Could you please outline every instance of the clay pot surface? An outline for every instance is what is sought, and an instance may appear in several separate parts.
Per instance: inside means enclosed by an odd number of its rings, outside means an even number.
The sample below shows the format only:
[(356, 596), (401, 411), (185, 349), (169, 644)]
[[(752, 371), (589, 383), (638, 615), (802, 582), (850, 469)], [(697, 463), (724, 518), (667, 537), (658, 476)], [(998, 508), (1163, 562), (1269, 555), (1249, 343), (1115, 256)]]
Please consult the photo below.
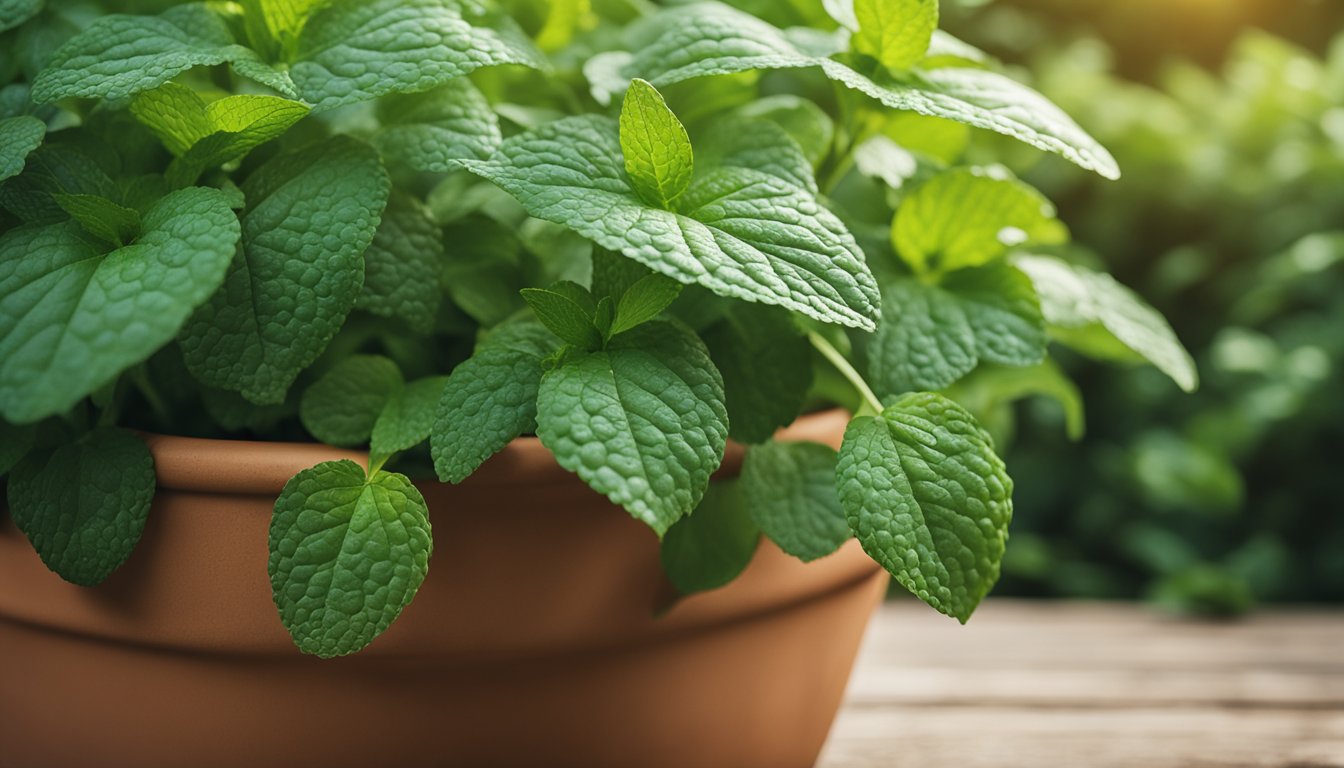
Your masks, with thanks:
[[(358, 655), (325, 661), (299, 654), (276, 616), (267, 575), (267, 532), (275, 497), (292, 474), (324, 460), (365, 456), (321, 446), (148, 436), (160, 483), (141, 544), (126, 564), (96, 589), (68, 585), (46, 569), (7, 516), (0, 515), (0, 766), (7, 768), (100, 768), (324, 766), (638, 766), (644, 768), (787, 768), (813, 765), (837, 710), (864, 629), (888, 579), (853, 541), (832, 556), (804, 565), (764, 540), (746, 573), (727, 587), (681, 600), (663, 616), (654, 613), (673, 594), (661, 571), (654, 533), (564, 471), (534, 437), (516, 440), (462, 485), (420, 484), (430, 508), (435, 544), (428, 577), (415, 600), (389, 631)], [(838, 411), (804, 417), (780, 437), (839, 445), (847, 417)], [(721, 474), (737, 473), (744, 450), (731, 444)]]

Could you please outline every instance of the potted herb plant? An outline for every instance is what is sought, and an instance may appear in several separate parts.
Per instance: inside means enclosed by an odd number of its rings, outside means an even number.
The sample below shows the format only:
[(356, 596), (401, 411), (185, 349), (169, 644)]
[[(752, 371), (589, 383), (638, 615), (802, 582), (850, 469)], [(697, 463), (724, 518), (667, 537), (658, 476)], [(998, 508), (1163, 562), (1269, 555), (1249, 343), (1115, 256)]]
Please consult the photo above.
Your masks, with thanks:
[(1042, 195), (990, 164), (983, 136), (1000, 133), (1114, 178), (1111, 156), (1041, 96), (999, 72), (986, 55), (938, 31), (936, 0), (655, 5), (639, 0), (262, 0), (177, 4), (21, 0), (0, 6), (7, 56), (0, 72), (0, 452), (9, 516), (0, 532), (0, 741), (13, 765), (58, 765), (810, 765), (825, 739), (866, 620), (890, 576), (934, 608), (964, 622), (996, 581), (1012, 508), (1012, 485), (989, 432), (1007, 431), (1007, 403), (1033, 392), (1059, 396), (1077, 429), (1077, 393), (1046, 357), (1050, 342), (1120, 361), (1150, 360), (1189, 389), (1195, 370), (1163, 319), (1110, 278), (1057, 255), (1069, 233)]

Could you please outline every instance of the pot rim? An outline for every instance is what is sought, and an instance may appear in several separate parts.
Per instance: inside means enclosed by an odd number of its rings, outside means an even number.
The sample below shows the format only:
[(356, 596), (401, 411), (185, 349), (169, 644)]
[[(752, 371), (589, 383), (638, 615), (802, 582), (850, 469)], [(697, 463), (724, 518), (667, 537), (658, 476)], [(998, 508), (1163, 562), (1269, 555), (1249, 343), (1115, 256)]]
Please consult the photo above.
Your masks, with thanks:
[[(368, 453), (313, 443), (197, 438), (148, 433), (141, 434), (153, 455), (159, 488), (190, 492), (235, 495), (278, 495), (292, 475), (326, 461), (350, 460), (367, 469)], [(538, 437), (518, 437), (485, 462), (464, 484), (492, 486), (515, 484), (522, 477), (535, 484), (572, 482), (574, 476), (562, 467)], [(838, 423), (850, 417), (842, 408), (834, 408), (802, 415), (792, 425), (781, 431), (780, 438), (831, 443)], [(746, 447), (730, 439), (716, 476), (736, 474), (745, 454)]]

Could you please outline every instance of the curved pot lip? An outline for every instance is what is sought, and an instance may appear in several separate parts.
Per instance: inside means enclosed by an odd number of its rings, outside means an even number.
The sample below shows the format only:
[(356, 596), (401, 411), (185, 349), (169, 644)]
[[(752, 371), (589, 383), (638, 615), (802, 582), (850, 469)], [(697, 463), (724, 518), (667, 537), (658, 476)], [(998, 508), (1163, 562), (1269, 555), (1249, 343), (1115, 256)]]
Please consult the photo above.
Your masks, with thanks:
[[(237, 495), (278, 495), (292, 475), (325, 461), (351, 460), (367, 468), (369, 454), (316, 443), (274, 442), (183, 437), (150, 433), (141, 433), (154, 458), (159, 488), (190, 492)], [(572, 481), (573, 475), (561, 467), (538, 437), (517, 437), (463, 483), (480, 486), (517, 484), (521, 479), (533, 485)], [(849, 414), (841, 408), (834, 408), (804, 415), (778, 433), (777, 438), (792, 441), (814, 441), (837, 447)], [(746, 450), (745, 446), (730, 440), (718, 475), (736, 475)]]

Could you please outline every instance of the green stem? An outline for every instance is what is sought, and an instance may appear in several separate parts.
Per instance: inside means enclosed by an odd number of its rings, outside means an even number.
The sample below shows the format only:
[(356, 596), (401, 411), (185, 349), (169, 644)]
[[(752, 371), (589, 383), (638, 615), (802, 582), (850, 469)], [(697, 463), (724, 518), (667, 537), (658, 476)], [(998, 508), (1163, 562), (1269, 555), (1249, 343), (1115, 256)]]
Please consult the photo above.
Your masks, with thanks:
[(367, 473), (367, 477), (371, 478), (380, 471), (391, 457), (390, 454), (385, 456), (371, 456)]
[(814, 330), (807, 334), (810, 342), (854, 387), (863, 400), (863, 406), (872, 410), (874, 414), (881, 414), (884, 406), (864, 379), (846, 358), (826, 339)]

